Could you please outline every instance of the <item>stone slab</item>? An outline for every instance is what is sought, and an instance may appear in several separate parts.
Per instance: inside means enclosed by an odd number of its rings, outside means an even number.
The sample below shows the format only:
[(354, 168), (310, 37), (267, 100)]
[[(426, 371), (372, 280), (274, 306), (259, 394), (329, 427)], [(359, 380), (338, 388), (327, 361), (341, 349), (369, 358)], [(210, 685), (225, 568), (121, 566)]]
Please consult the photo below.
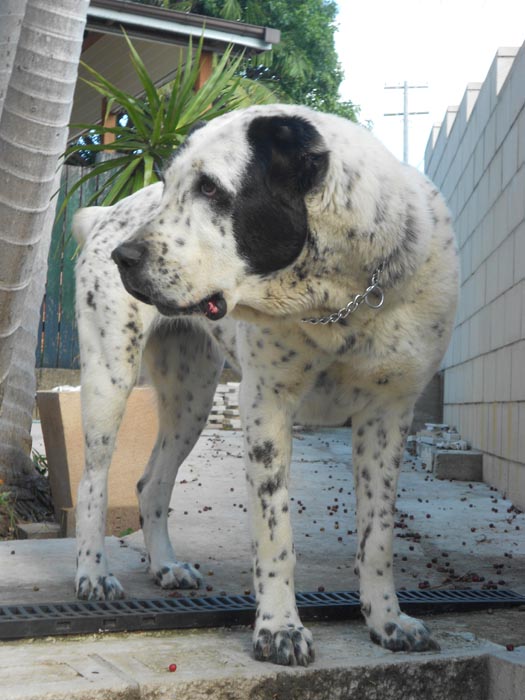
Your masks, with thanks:
[(53, 522), (31, 523), (21, 523), (17, 523), (16, 530), (18, 539), (51, 539), (61, 536), (61, 526), (57, 523)]
[[(158, 429), (155, 392), (150, 387), (135, 387), (131, 393), (119, 431), (109, 473), (108, 490), (108, 513), (106, 534), (118, 536), (130, 528), (135, 531), (140, 523), (136, 493), (136, 484), (143, 472), (153, 448)], [(84, 442), (79, 391), (39, 391), (37, 398), (49, 471), (49, 477), (57, 521), (61, 519), (63, 510), (76, 506), (77, 493), (84, 466)], [(72, 530), (67, 530), (68, 536), (73, 534)]]
[(434, 454), (433, 467), (433, 472), (436, 478), (460, 481), (479, 482), (483, 481), (483, 456), (481, 452), (474, 451), (454, 450), (441, 450), (437, 449)]
[[(501, 652), (501, 648), (468, 635), (438, 630), (436, 637), (443, 650), (419, 654), (394, 654), (371, 643), (362, 623), (315, 623), (310, 626), (317, 644), (317, 658), (309, 668), (288, 668), (257, 662), (251, 655), (250, 630), (246, 628), (130, 634), (40, 640), (32, 642), (3, 644), (0, 659), (0, 681), (3, 697), (10, 700), (142, 700), (188, 698), (195, 700), (271, 700), (375, 700), (380, 697), (392, 700), (448, 700), (452, 698), (486, 698), (485, 691), (489, 683), (489, 658)], [(508, 695), (504, 700), (519, 700), (519, 696)], [(169, 666), (174, 663), (177, 667), (175, 672), (169, 672)]]
[(489, 666), (489, 691), (488, 695), (490, 700), (505, 700), (525, 697), (525, 647), (520, 647), (519, 649), (509, 653), (506, 649), (489, 656), (488, 660)]
[(435, 451), (435, 447), (431, 444), (420, 442), (417, 447), (417, 453), (422, 463), (426, 464), (429, 469), (433, 468), (434, 457)]

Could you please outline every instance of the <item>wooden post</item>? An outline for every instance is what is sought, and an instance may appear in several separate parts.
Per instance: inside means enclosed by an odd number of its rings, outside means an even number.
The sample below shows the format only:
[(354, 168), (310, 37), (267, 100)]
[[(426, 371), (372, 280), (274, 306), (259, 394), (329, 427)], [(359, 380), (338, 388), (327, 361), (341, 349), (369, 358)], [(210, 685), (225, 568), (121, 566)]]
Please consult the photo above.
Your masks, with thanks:
[[(213, 68), (213, 53), (208, 51), (202, 51), (199, 61), (199, 71), (195, 86), (196, 91), (200, 89), (211, 75)], [(102, 104), (102, 122), (104, 126), (113, 127), (117, 126), (117, 115), (114, 113), (110, 113), (106, 115), (107, 105), (107, 99), (103, 97)], [(115, 138), (114, 134), (108, 133), (103, 134), (103, 144), (106, 145), (114, 142)]]
[(195, 85), (195, 91), (199, 90), (210, 76), (212, 72), (213, 66), (213, 53), (208, 51), (202, 51), (199, 62), (199, 73)]
[[(103, 97), (102, 102), (102, 116), (101, 120), (103, 125), (107, 127), (114, 128), (117, 124), (117, 115), (111, 112), (106, 115), (107, 107), (107, 99)], [(111, 133), (103, 133), (103, 145), (115, 142), (115, 135)]]

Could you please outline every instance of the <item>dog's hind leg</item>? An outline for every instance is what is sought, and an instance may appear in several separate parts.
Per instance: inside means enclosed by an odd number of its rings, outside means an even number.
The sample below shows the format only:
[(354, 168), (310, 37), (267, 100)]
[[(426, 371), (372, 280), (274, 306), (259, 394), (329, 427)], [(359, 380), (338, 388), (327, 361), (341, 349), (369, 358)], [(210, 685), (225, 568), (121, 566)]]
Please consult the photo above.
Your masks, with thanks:
[(358, 546), (356, 565), (360, 577), (361, 607), (373, 641), (392, 651), (426, 651), (438, 648), (424, 623), (401, 612), (395, 591), (393, 569), (393, 534), (397, 485), (406, 437), (412, 421), (414, 397), (405, 399), (377, 400), (352, 417), (354, 482), (356, 487)]
[(150, 337), (145, 352), (144, 359), (158, 395), (159, 431), (155, 446), (144, 474), (137, 485), (144, 539), (148, 553), (150, 570), (156, 583), (165, 588), (198, 588), (202, 578), (192, 565), (177, 560), (169, 538), (167, 523), (169, 503), (178, 469), (193, 447), (206, 423), (223, 364), (222, 354), (215, 342), (198, 323), (181, 321), (172, 326), (161, 328)]
[(121, 599), (124, 593), (119, 581), (109, 570), (104, 547), (107, 504), (107, 478), (116, 437), (128, 396), (135, 382), (139, 366), (144, 332), (137, 303), (128, 296), (116, 295), (111, 300), (111, 285), (102, 296), (87, 288), (83, 276), (77, 275), (77, 314), (81, 352), (82, 408), (85, 445), (85, 467), (79, 487), (76, 512), (77, 556), (76, 590), (79, 599)]

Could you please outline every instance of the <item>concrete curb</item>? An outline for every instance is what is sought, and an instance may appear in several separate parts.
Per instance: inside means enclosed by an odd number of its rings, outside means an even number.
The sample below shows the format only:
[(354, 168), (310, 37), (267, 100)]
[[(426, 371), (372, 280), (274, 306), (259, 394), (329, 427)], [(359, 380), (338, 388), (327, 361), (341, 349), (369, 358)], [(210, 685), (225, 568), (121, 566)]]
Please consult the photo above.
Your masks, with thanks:
[[(318, 624), (311, 625), (318, 652), (317, 660), (307, 669), (279, 667), (254, 661), (250, 651), (250, 630), (244, 628), (127, 635), (96, 636), (4, 644), (0, 658), (0, 682), (3, 698), (13, 700), (141, 700), (190, 698), (194, 700), (300, 700), (374, 700), (379, 697), (394, 700), (520, 700), (525, 676), (525, 649), (507, 653), (501, 646), (479, 640), (468, 634), (448, 633), (434, 624), (437, 639), (442, 647), (441, 653), (393, 654), (372, 644), (362, 623)], [(177, 672), (170, 673), (168, 668), (171, 663), (177, 663)]]

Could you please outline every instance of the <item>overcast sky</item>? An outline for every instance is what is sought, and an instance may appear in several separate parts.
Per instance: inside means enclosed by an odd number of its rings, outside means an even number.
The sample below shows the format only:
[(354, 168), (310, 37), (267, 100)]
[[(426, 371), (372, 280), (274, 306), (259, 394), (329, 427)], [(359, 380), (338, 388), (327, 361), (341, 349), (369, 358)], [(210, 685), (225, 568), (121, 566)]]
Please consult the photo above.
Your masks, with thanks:
[(409, 162), (422, 168), (425, 147), (433, 124), (441, 122), (448, 106), (460, 104), (468, 82), (483, 82), (498, 48), (504, 46), (521, 46), (525, 39), (525, 0), (339, 0), (338, 31), (336, 44), (345, 77), (340, 96), (361, 105), (360, 120), (373, 120), (375, 133), (395, 155), (402, 158), (403, 129), (401, 117), (383, 117), (384, 112), (401, 112), (403, 104), (403, 90), (384, 90), (385, 85), (401, 85), (405, 80), (412, 84), (428, 84), (428, 88), (409, 91), (409, 111), (430, 111), (430, 116), (411, 116), (409, 136)]

